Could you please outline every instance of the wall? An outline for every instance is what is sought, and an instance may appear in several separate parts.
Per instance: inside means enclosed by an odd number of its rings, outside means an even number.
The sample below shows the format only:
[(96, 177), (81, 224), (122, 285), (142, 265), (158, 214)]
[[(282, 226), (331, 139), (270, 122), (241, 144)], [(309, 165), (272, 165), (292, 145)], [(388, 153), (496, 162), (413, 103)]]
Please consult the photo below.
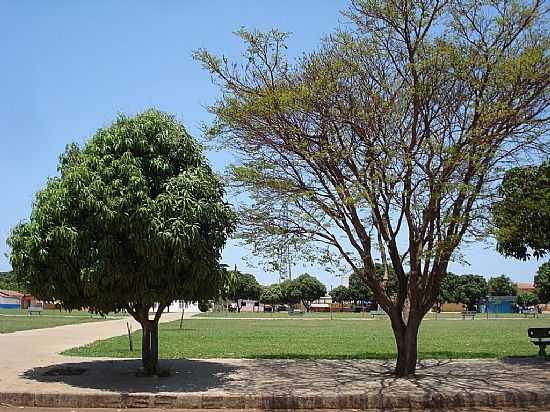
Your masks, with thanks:
[(461, 312), (464, 310), (463, 305), (462, 303), (443, 303), (441, 306), (441, 312)]
[(241, 312), (263, 312), (264, 310), (264, 305), (254, 300), (239, 300), (238, 304), (241, 305)]
[(19, 309), (21, 306), (20, 298), (14, 297), (0, 297), (0, 308), (15, 308)]

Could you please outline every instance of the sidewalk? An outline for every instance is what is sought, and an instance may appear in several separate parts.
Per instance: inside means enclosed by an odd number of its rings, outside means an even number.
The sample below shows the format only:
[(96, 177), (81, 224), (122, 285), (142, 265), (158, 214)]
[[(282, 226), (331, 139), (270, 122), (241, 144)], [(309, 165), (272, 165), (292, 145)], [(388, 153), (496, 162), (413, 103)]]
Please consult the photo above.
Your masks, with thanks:
[[(140, 360), (66, 357), (56, 354), (66, 349), (126, 332), (126, 319), (87, 324), (80, 324), (0, 335), (0, 404), (49, 407), (122, 407), (270, 409), (326, 409), (409, 408), (413, 410), (423, 408), (531, 406), (546, 405), (550, 402), (550, 363), (531, 358), (511, 359), (504, 361), (482, 360), (460, 361), (428, 361), (421, 364), (415, 379), (398, 379), (392, 376), (393, 361), (326, 360), (234, 360), (224, 359), (164, 361), (160, 363), (172, 370), (172, 376), (165, 378), (137, 378), (134, 373), (140, 365)], [(168, 321), (177, 319), (180, 314), (166, 314), (162, 319)]]
[[(139, 330), (140, 326), (133, 318), (129, 317), (114, 320), (66, 325), (49, 328), (27, 330), (4, 334), (0, 334), (0, 391), (13, 390), (25, 390), (30, 382), (26, 379), (22, 379), (22, 374), (32, 368), (66, 362), (68, 360), (79, 359), (58, 355), (62, 352), (73, 347), (80, 346), (99, 340), (107, 339), (114, 336), (122, 335), (127, 333), (127, 321), (131, 324), (133, 330)], [(165, 313), (161, 318), (161, 322), (173, 321), (180, 318), (181, 314), (177, 313)], [(193, 314), (186, 314), (187, 318)]]

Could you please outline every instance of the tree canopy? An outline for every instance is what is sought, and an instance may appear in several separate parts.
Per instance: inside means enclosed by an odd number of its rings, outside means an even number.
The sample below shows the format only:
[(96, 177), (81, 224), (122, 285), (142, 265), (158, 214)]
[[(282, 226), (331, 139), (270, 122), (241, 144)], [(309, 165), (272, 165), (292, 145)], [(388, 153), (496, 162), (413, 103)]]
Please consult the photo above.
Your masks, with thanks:
[[(341, 263), (363, 276), (382, 308), (389, 314), (398, 350), (396, 372), (400, 377), (415, 373), (418, 329), (422, 318), (437, 300), (441, 279), (465, 237), (476, 235), (486, 220), (492, 194), (508, 163), (545, 142), (549, 107), (548, 88), (550, 81), (549, 33), (543, 1), (513, 2), (498, 0), (493, 2), (416, 0), (412, 1), (353, 0), (346, 16), (353, 23), (327, 37), (319, 49), (291, 62), (285, 56), (287, 34), (276, 30), (265, 33), (241, 30), (237, 32), (247, 45), (242, 65), (202, 50), (195, 54), (220, 86), (222, 98), (209, 109), (216, 118), (208, 133), (226, 147), (235, 151), (238, 162), (228, 171), (236, 189), (247, 191), (251, 201), (242, 205), (243, 223), (239, 234), (256, 250), (272, 256), (271, 246), (283, 235), (295, 240), (296, 252), (308, 259), (317, 259), (332, 269)], [(394, 296), (387, 293), (375, 270), (376, 254), (392, 263), (399, 288)]]
[(24, 293), (26, 293), (24, 286), (19, 283), (16, 278), (15, 274), (12, 272), (0, 272), (0, 289), (18, 291)]
[(351, 298), (350, 291), (347, 286), (341, 285), (340, 285), (330, 291), (329, 294), (334, 302), (340, 303), (342, 304), (350, 300), (352, 300)]
[[(283, 293), (279, 284), (274, 284), (269, 286), (263, 287), (259, 299), (261, 303), (269, 304), (273, 306), (279, 304), (283, 303), (284, 299), (283, 297)], [(271, 309), (274, 311), (274, 308)]]
[[(249, 299), (254, 300), (259, 300), (262, 290), (261, 286), (253, 275), (240, 272), (236, 270), (229, 273), (231, 279), (227, 294), (228, 298), (236, 301)], [(241, 309), (240, 305), (237, 305), (239, 313)]]
[[(359, 301), (372, 301), (374, 297), (372, 289), (368, 285), (367, 280), (360, 274), (362, 273), (354, 271), (349, 278), (349, 284), (350, 298), (356, 302)], [(387, 274), (383, 264), (375, 263), (376, 277), (383, 287), (386, 292), (389, 296), (394, 296), (397, 294), (398, 284), (395, 271), (391, 265), (387, 265)]]
[(486, 279), (479, 275), (468, 274), (464, 275), (456, 275), (452, 273), (446, 273), (441, 284), (440, 295), (440, 302), (459, 303), (465, 304), (471, 311), (478, 304), (480, 300), (488, 295), (488, 288)]
[(537, 272), (534, 278), (534, 285), (536, 289), (537, 295), (540, 301), (544, 303), (550, 302), (550, 262), (546, 262), (539, 267)]
[(372, 300), (373, 295), (372, 291), (364, 279), (360, 274), (353, 272), (350, 276), (348, 281), (349, 285), (349, 298), (355, 302), (361, 301), (364, 302)]
[(438, 302), (442, 303), (447, 302), (452, 303), (456, 303), (456, 291), (458, 287), (459, 280), (459, 276), (454, 274), (448, 271), (442, 278), (440, 289)]
[[(100, 313), (126, 310), (142, 324), (144, 334), (142, 356), (146, 373), (155, 373), (158, 356), (157, 336), (158, 321), (165, 307), (175, 299), (194, 301), (217, 296), (226, 281), (226, 272), (219, 262), (221, 251), (235, 224), (235, 215), (223, 198), (223, 187), (202, 154), (202, 149), (172, 116), (151, 109), (134, 117), (120, 116), (110, 127), (98, 130), (82, 149), (72, 144), (61, 157), (59, 167), (60, 175), (49, 179), (45, 188), (38, 192), (29, 221), (17, 225), (12, 231), (7, 244), (11, 247), (10, 260), (18, 280), (37, 298), (47, 301), (58, 300), (66, 310), (88, 308)], [(147, 314), (154, 303), (160, 303), (153, 319)]]
[(536, 293), (532, 292), (523, 292), (518, 294), (517, 299), (517, 304), (521, 306), (531, 306), (536, 305), (539, 303), (539, 299)]
[(298, 284), (295, 280), (287, 279), (279, 284), (282, 299), (284, 303), (292, 306), (300, 302), (302, 297), (300, 288)]
[(488, 286), (488, 294), (491, 296), (516, 296), (518, 292), (517, 286), (512, 282), (510, 278), (504, 275), (499, 276), (490, 278), (487, 284)]
[(300, 295), (300, 300), (308, 312), (310, 310), (311, 304), (314, 301), (327, 294), (325, 285), (320, 282), (317, 278), (310, 275), (305, 272), (293, 281), (296, 282)]
[(550, 252), (550, 161), (546, 161), (539, 166), (518, 167), (508, 170), (499, 189), (500, 200), (493, 207), (493, 218), (497, 243), (497, 250), (502, 254), (524, 260), (532, 256), (539, 258)]

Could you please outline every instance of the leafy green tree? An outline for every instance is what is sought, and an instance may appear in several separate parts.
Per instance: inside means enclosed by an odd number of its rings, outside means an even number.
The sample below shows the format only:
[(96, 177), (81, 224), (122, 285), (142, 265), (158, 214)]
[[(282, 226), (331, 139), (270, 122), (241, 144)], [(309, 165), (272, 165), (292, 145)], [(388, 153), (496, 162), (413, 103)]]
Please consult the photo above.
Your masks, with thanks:
[(546, 262), (540, 266), (534, 278), (534, 284), (536, 291), (538, 297), (541, 302), (546, 303), (550, 301), (550, 262)]
[[(80, 151), (70, 146), (60, 162), (60, 176), (49, 179), (45, 188), (38, 192), (29, 221), (18, 225), (11, 232), (8, 243), (11, 248), (10, 260), (18, 281), (25, 285), (37, 298), (47, 301), (58, 300), (69, 310), (87, 307), (99, 313), (126, 310), (141, 324), (143, 332), (142, 361), (145, 375), (157, 373), (158, 355), (158, 322), (166, 306), (174, 300), (199, 301), (217, 296), (226, 282), (226, 272), (219, 262), (221, 251), (235, 224), (235, 215), (223, 198), (223, 187), (202, 154), (201, 148), (172, 116), (152, 109), (134, 117), (121, 116), (109, 127), (98, 131)], [(149, 313), (155, 302), (159, 308), (151, 320)]]
[(509, 277), (503, 275), (498, 276), (490, 278), (488, 282), (488, 294), (491, 296), (516, 296), (518, 291), (516, 286)]
[(348, 281), (349, 285), (349, 298), (355, 302), (359, 301), (364, 302), (372, 300), (373, 295), (372, 291), (365, 280), (360, 274), (353, 272), (350, 276)]
[[(209, 133), (227, 148), (233, 149), (242, 161), (229, 169), (235, 187), (249, 194), (241, 209), (243, 217), (239, 235), (257, 251), (273, 257), (273, 246), (282, 235), (303, 242), (297, 252), (307, 259), (317, 259), (329, 269), (341, 264), (363, 276), (378, 303), (389, 315), (397, 346), (396, 375), (409, 376), (416, 371), (418, 332), (422, 319), (437, 300), (442, 277), (465, 236), (476, 235), (487, 220), (486, 210), (496, 184), (513, 159), (537, 148), (547, 137), (550, 32), (544, 2), (498, 0), (491, 2), (413, 0), (353, 0), (346, 14), (352, 24), (328, 37), (319, 48), (292, 63), (285, 56), (287, 34), (274, 30), (267, 33), (239, 31), (247, 46), (242, 65), (201, 50), (195, 54), (221, 87), (221, 99), (210, 108), (215, 118)], [(379, 251), (396, 271), (397, 293), (391, 296), (376, 275), (375, 258)]]
[(326, 295), (327, 291), (325, 285), (316, 278), (306, 273), (305, 273), (296, 278), (295, 282), (299, 290), (300, 300), (306, 309), (308, 313), (311, 307), (311, 303), (321, 297)]
[(210, 305), (208, 301), (203, 299), (198, 302), (198, 309), (202, 312), (206, 312), (210, 309)]
[(346, 286), (341, 285), (329, 291), (329, 294), (334, 302), (341, 303), (343, 309), (343, 307), (344, 303), (350, 300), (351, 300), (350, 291)]
[(499, 189), (500, 200), (493, 207), (493, 220), (495, 227), (495, 233), (497, 241), (497, 250), (502, 254), (524, 260), (532, 255), (537, 258), (542, 257), (550, 251), (550, 160), (538, 166), (519, 167), (508, 170)]
[(15, 274), (12, 272), (0, 272), (0, 289), (18, 291), (22, 293), (26, 293), (24, 286), (19, 283), (16, 278)]
[[(374, 297), (372, 289), (368, 285), (366, 279), (358, 272), (353, 272), (349, 278), (349, 282), (350, 296), (355, 302), (360, 301), (371, 301)], [(388, 265), (387, 270), (387, 274), (382, 264), (376, 262), (375, 267), (376, 278), (381, 284), (388, 295), (393, 296), (397, 294), (398, 284), (395, 271), (391, 265)]]
[(437, 307), (439, 312), (441, 309), (441, 305), (446, 302), (453, 303), (457, 302), (456, 296), (460, 277), (450, 272), (446, 272), (442, 278), (439, 294), (437, 301)]
[(287, 279), (279, 284), (281, 292), (282, 301), (287, 304), (292, 306), (297, 304), (302, 300), (302, 296), (299, 284), (294, 280)]
[(283, 294), (281, 288), (279, 284), (275, 284), (265, 287), (263, 287), (260, 295), (260, 299), (259, 299), (261, 303), (268, 304), (272, 306), (272, 311), (275, 311), (275, 306), (279, 304), (283, 303)]
[[(391, 264), (387, 266), (387, 275), (383, 264), (377, 263), (375, 265), (375, 270), (376, 276), (378, 280), (384, 287), (386, 294), (390, 296), (395, 296), (398, 292), (398, 280), (394, 269)], [(408, 277), (409, 275), (407, 272), (404, 277)]]
[(524, 293), (519, 293), (517, 299), (517, 304), (521, 306), (533, 306), (538, 304), (539, 300), (537, 294), (532, 292), (522, 292)]
[(478, 305), (480, 300), (488, 295), (488, 285), (486, 279), (479, 275), (469, 274), (458, 276), (455, 292), (449, 295), (455, 298), (450, 302), (465, 304), (469, 310), (474, 310), (476, 305)]
[(239, 272), (235, 270), (229, 274), (233, 277), (227, 296), (228, 298), (237, 302), (237, 308), (240, 313), (241, 307), (238, 301), (249, 299), (254, 300), (258, 300), (262, 291), (261, 286), (253, 275)]

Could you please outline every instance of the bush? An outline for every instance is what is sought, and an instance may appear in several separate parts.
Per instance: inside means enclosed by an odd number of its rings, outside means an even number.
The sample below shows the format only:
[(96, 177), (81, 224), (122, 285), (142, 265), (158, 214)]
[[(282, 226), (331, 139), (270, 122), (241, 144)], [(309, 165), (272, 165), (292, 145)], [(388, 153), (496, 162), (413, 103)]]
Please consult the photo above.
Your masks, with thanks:
[(205, 300), (200, 300), (198, 304), (198, 309), (202, 312), (206, 312), (209, 310), (210, 306), (209, 302)]

